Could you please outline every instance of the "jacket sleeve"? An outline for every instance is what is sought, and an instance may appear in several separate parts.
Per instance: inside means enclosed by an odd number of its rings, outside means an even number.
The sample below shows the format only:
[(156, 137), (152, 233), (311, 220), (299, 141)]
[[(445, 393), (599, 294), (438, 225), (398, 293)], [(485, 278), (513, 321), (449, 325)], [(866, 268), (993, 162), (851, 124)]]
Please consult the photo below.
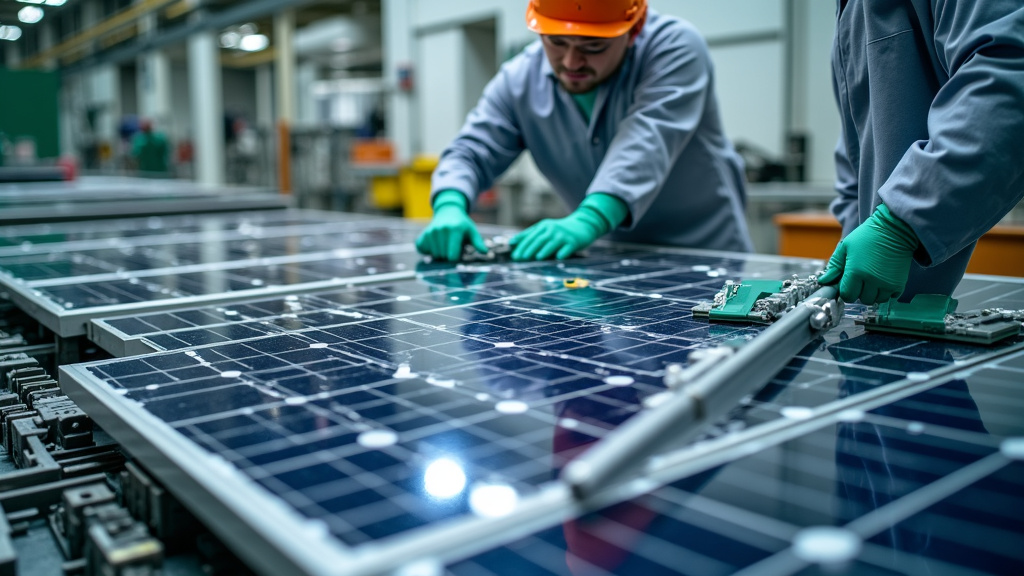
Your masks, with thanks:
[(844, 136), (840, 134), (835, 150), (836, 178), (835, 186), (838, 196), (830, 203), (830, 210), (837, 219), (842, 227), (844, 237), (860, 224), (858, 193), (858, 176), (852, 165), (847, 152)]
[(471, 209), (479, 193), (490, 188), (496, 178), (505, 171), (525, 148), (512, 102), (513, 97), (509, 88), (509, 77), (507, 69), (503, 68), (487, 85), (478, 103), (470, 113), (456, 138), (443, 152), (432, 178), (431, 202), (437, 193), (444, 190), (458, 190), (467, 196)]
[(932, 101), (928, 117), (928, 139), (916, 142), (905, 154), (878, 194), (894, 213), (913, 228), (933, 265), (944, 261), (984, 234), (1024, 197), (1024, 32), (1024, 7), (1019, 0), (931, 0), (936, 63), (948, 77)]
[(654, 31), (644, 55), (640, 55), (634, 65), (640, 66), (639, 79), (634, 89), (633, 102), (625, 118), (620, 122), (614, 138), (588, 189), (588, 193), (603, 192), (619, 197), (629, 205), (632, 224), (642, 220), (667, 178), (676, 160), (696, 131), (703, 117), (711, 83), (710, 58), (703, 38), (689, 26), (673, 26)]

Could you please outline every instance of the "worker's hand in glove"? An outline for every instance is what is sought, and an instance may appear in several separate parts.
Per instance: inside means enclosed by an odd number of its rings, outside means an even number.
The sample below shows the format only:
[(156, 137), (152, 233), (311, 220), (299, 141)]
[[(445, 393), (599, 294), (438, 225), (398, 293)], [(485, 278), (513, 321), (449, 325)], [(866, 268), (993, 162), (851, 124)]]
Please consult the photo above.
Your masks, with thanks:
[(509, 241), (513, 249), (511, 256), (514, 261), (542, 260), (554, 257), (560, 260), (568, 258), (574, 253), (587, 247), (604, 234), (620, 225), (628, 214), (628, 206), (617, 197), (602, 193), (594, 193), (587, 196), (576, 210), (564, 218), (543, 220), (520, 233)]
[(454, 190), (445, 190), (437, 195), (433, 203), (434, 215), (430, 223), (416, 241), (416, 247), (419, 252), (440, 260), (457, 261), (461, 258), (464, 244), (469, 243), (480, 253), (486, 253), (488, 249), (482, 237), (468, 214), (468, 201), (462, 193)]
[(893, 215), (884, 204), (878, 206), (874, 213), (840, 242), (830, 259), (825, 273), (818, 280), (820, 284), (833, 284), (838, 280), (840, 297), (849, 303), (858, 300), (865, 304), (883, 303), (902, 294), (907, 282), (913, 255), (919, 245), (919, 241), (910, 226)]

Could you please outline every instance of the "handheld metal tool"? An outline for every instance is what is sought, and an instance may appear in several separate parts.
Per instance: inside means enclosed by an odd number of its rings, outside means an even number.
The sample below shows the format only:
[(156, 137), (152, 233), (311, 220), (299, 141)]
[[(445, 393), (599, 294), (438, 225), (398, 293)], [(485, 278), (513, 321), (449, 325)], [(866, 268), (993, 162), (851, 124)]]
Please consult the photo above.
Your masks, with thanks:
[(686, 369), (668, 371), (666, 385), (677, 390), (655, 405), (633, 417), (566, 466), (561, 479), (568, 483), (577, 498), (583, 499), (607, 487), (667, 445), (690, 440), (697, 436), (704, 427), (713, 423), (725, 415), (745, 396), (761, 388), (803, 348), (823, 333), (838, 324), (843, 315), (843, 306), (835, 286), (824, 286), (783, 314), (758, 336), (735, 352), (707, 354), (706, 359), (694, 363)]
[(484, 242), (488, 249), (486, 253), (480, 254), (471, 244), (467, 243), (463, 246), (463, 252), (460, 258), (459, 262), (466, 263), (484, 263), (507, 262), (511, 261), (511, 256), (512, 248), (509, 243), (509, 238), (502, 236), (496, 236), (492, 238), (485, 238)]

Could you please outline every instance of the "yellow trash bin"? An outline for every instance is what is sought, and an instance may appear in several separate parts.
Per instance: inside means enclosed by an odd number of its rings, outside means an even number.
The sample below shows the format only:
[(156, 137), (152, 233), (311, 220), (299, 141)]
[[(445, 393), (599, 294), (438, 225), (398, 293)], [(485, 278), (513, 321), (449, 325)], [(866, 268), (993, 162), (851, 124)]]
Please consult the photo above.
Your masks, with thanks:
[(403, 216), (407, 218), (428, 219), (432, 217), (432, 208), (430, 204), (431, 176), (438, 163), (438, 156), (416, 156), (409, 165), (401, 169), (399, 178), (403, 202)]

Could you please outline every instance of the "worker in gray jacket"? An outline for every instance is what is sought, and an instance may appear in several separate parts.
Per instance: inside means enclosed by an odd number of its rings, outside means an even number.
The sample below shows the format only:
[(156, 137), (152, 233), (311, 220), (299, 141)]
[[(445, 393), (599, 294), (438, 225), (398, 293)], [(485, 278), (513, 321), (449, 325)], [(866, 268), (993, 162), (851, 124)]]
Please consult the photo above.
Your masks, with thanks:
[(839, 283), (842, 299), (870, 304), (901, 296), (905, 302), (920, 292), (951, 295), (963, 275), (977, 240), (1024, 197), (1024, 4), (1019, 0), (905, 0), (899, 1), (839, 0), (833, 58), (834, 89), (841, 113), (842, 133), (836, 152), (838, 196), (831, 208), (843, 227), (844, 236), (831, 259), (821, 283)]
[(646, 0), (530, 0), (527, 12), (527, 26), (542, 37), (504, 65), (469, 115), (458, 136), (443, 153), (432, 180), (433, 220), (416, 242), (419, 251), (439, 259), (457, 260), (467, 242), (483, 253), (487, 249), (468, 214), (479, 192), (487, 190), (524, 149), (529, 149), (539, 169), (573, 212), (564, 218), (543, 220), (511, 239), (513, 260), (564, 259), (611, 231), (612, 240), (748, 252), (752, 246), (743, 215), (745, 196), (742, 162), (723, 133), (713, 81), (713, 68), (704, 40), (690, 23), (647, 10)]

